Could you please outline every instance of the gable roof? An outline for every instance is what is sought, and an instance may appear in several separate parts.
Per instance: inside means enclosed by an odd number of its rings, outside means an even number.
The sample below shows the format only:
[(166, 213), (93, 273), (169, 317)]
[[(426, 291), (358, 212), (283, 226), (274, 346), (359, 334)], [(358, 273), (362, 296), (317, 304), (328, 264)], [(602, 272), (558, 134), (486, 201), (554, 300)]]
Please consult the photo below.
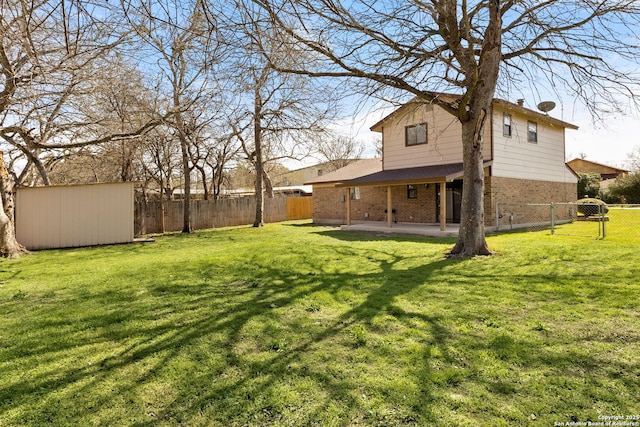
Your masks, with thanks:
[[(515, 113), (519, 113), (529, 117), (535, 118), (541, 122), (570, 129), (577, 130), (578, 126), (572, 124), (555, 118), (548, 115), (502, 99), (495, 98), (493, 101), (494, 106), (500, 106), (508, 112)], [(382, 128), (384, 124), (399, 115), (404, 113), (408, 108), (415, 108), (424, 104), (433, 105), (415, 98), (398, 108), (370, 127), (370, 130), (376, 132), (382, 132)], [(459, 95), (447, 94), (443, 94), (443, 97), (448, 97), (454, 99), (459, 97)]]
[(576, 158), (566, 163), (568, 166), (577, 173), (580, 172), (609, 173), (620, 173), (625, 174), (629, 173), (629, 170), (618, 168), (600, 163), (595, 162), (580, 158)]
[(354, 162), (344, 167), (337, 170), (315, 178), (304, 183), (306, 185), (321, 184), (338, 183), (374, 173), (382, 170), (382, 158), (372, 158), (370, 159), (362, 159)]

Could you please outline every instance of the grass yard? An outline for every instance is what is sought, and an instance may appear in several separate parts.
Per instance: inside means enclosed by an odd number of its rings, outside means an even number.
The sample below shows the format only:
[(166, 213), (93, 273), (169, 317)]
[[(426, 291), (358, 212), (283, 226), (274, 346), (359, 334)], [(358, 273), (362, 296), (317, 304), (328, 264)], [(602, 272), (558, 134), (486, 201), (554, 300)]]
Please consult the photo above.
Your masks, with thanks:
[[(443, 257), (454, 241), (448, 240), (354, 234), (297, 222), (272, 225), (259, 229), (242, 227), (160, 237), (155, 243), (37, 252), (20, 260), (0, 262), (0, 426), (229, 426), (300, 425), (548, 426), (602, 421), (605, 416), (638, 416), (640, 389), (640, 211), (611, 211), (606, 240), (569, 236), (549, 236), (549, 232), (504, 234), (487, 238), (496, 256), (452, 261)], [(584, 223), (559, 227), (566, 233)]]

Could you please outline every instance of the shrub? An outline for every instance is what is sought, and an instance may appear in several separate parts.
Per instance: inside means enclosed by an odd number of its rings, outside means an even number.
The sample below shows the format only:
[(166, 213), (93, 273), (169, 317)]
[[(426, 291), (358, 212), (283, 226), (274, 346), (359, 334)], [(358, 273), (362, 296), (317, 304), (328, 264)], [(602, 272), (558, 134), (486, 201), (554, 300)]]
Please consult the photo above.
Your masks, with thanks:
[(636, 173), (629, 175), (620, 177), (608, 188), (612, 196), (621, 202), (631, 203), (635, 204), (640, 203), (640, 173)]
[(595, 173), (578, 173), (579, 179), (577, 187), (578, 192), (577, 197), (593, 197), (597, 196), (600, 190), (600, 186), (601, 176)]
[(579, 214), (586, 216), (591, 216), (601, 214), (600, 206), (604, 206), (604, 214), (608, 213), (608, 208), (605, 202), (599, 199), (591, 198), (583, 198), (576, 202), (577, 206), (577, 210)]

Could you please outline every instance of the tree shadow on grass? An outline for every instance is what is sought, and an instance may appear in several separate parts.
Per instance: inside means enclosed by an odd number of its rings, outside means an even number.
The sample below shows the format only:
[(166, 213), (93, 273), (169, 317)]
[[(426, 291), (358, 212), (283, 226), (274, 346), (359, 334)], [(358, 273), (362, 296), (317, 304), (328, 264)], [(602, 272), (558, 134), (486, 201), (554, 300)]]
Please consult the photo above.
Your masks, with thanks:
[[(352, 417), (365, 417), (366, 411), (356, 390), (358, 378), (341, 378), (315, 365), (307, 355), (319, 351), (318, 357), (331, 359), (331, 354), (323, 343), (333, 341), (355, 325), (367, 325), (379, 313), (390, 312), (402, 323), (406, 315), (393, 308), (394, 299), (413, 290), (419, 283), (395, 283), (389, 277), (397, 259), (392, 254), (382, 253), (389, 261), (380, 262), (378, 272), (368, 274), (315, 272), (307, 274), (316, 267), (306, 265), (297, 270), (285, 265), (272, 264), (260, 266), (256, 276), (250, 267), (230, 284), (211, 284), (215, 267), (198, 264), (193, 271), (183, 271), (185, 275), (198, 277), (199, 283), (177, 283), (159, 278), (168, 276), (169, 268), (156, 268), (157, 284), (145, 284), (147, 297), (135, 296), (139, 289), (107, 289), (89, 293), (69, 304), (100, 308), (94, 311), (73, 311), (73, 315), (65, 317), (65, 307), (54, 303), (49, 307), (43, 307), (27, 327), (39, 333), (14, 346), (3, 356), (8, 366), (18, 366), (20, 359), (43, 361), (39, 368), (2, 387), (0, 398), (4, 412), (20, 407), (25, 408), (25, 418), (14, 418), (19, 423), (61, 421), (65, 419), (107, 419), (110, 406), (124, 405), (128, 398), (134, 406), (147, 398), (141, 395), (146, 385), (161, 383), (174, 390), (171, 402), (153, 410), (153, 416), (134, 410), (137, 425), (153, 425), (159, 420), (188, 420), (204, 413), (244, 425), (253, 413), (256, 423), (268, 422), (294, 414), (304, 423), (311, 423), (332, 408), (343, 422)], [(257, 338), (247, 336), (247, 325), (272, 319), (277, 323), (287, 309), (301, 310), (301, 302), (310, 295), (321, 292), (333, 296), (345, 289), (354, 290), (358, 283), (375, 283), (364, 300), (323, 320), (321, 324), (282, 348), (256, 349), (262, 354), (260, 359), (241, 349), (247, 344), (255, 347)], [(277, 408), (269, 402), (273, 386), (284, 378), (304, 379), (311, 382), (313, 391), (324, 396), (307, 410)], [(166, 370), (180, 360), (187, 367), (198, 368), (192, 351), (219, 357), (222, 362), (215, 372), (199, 371), (211, 382), (191, 390), (181, 382), (194, 376), (194, 372), (187, 371), (176, 377), (167, 377)], [(433, 335), (438, 341), (445, 338), (444, 330), (436, 316), (423, 319), (439, 332)], [(442, 260), (419, 267), (425, 278), (449, 261)], [(407, 418), (425, 416), (428, 405), (417, 415), (405, 410)], [(362, 256), (342, 247), (340, 256)], [(74, 350), (86, 348), (88, 352), (74, 357)], [(109, 384), (109, 394), (101, 390), (103, 384)], [(216, 382), (219, 375), (228, 376), (228, 380)], [(93, 348), (100, 356), (96, 358), (91, 353)], [(428, 397), (428, 390), (423, 390), (422, 397)]]
[[(388, 275), (395, 261), (380, 263), (380, 272), (368, 275), (319, 273), (301, 277), (286, 268), (270, 266), (257, 281), (243, 284), (253, 290), (251, 298), (243, 304), (223, 313), (221, 317), (228, 320), (221, 324), (226, 336), (227, 361), (233, 367), (243, 371), (240, 375), (218, 387), (214, 387), (196, 398), (185, 396), (165, 409), (163, 417), (169, 416), (182, 408), (182, 412), (195, 414), (206, 408), (216, 407), (215, 413), (233, 423), (237, 418), (240, 425), (247, 422), (247, 413), (254, 415), (256, 424), (287, 422), (287, 417), (295, 416), (296, 424), (310, 424), (322, 419), (327, 412), (335, 411), (342, 425), (350, 420), (370, 416), (359, 395), (358, 380), (344, 373), (327, 371), (323, 366), (314, 366), (309, 354), (318, 352), (320, 358), (329, 359), (329, 365), (340, 364), (340, 360), (331, 360), (333, 356), (318, 349), (326, 343), (331, 347), (336, 339), (355, 325), (368, 325), (379, 313), (392, 312), (402, 323), (403, 315), (393, 306), (395, 298), (412, 290), (417, 284), (395, 284), (381, 279)], [(295, 343), (269, 345), (268, 351), (258, 345), (245, 351), (241, 350), (243, 343), (252, 339), (246, 336), (246, 326), (257, 318), (266, 321), (273, 317), (271, 312), (293, 309), (307, 296), (319, 292), (335, 295), (343, 289), (353, 287), (351, 282), (364, 280), (384, 282), (366, 296), (365, 300), (333, 318), (326, 319), (321, 326), (298, 337)], [(288, 378), (298, 381), (312, 381), (315, 402), (307, 408), (296, 411), (273, 402), (270, 397), (277, 385)], [(419, 412), (405, 411), (405, 419), (429, 418), (428, 389), (421, 389), (420, 402), (413, 402), (414, 408), (421, 407)], [(435, 316), (422, 319), (433, 325), (435, 339), (441, 341), (447, 335)], [(425, 277), (448, 261), (443, 260), (423, 267)], [(357, 336), (351, 345), (355, 354), (357, 345)], [(262, 353), (262, 357), (253, 357), (252, 352)], [(202, 327), (193, 333), (203, 334)], [(296, 288), (289, 287), (291, 282), (296, 282)], [(139, 425), (152, 425), (152, 420)], [(263, 278), (269, 278), (269, 283), (262, 282)], [(274, 316), (280, 319), (282, 313)], [(273, 285), (280, 281), (283, 285)]]
[[(447, 389), (459, 391), (472, 384), (496, 394), (515, 395), (520, 391), (516, 375), (505, 379), (483, 373), (481, 355), (488, 355), (498, 367), (507, 371), (517, 366), (533, 369), (543, 366), (575, 367), (575, 377), (603, 362), (600, 356), (551, 348), (539, 352), (539, 340), (529, 337), (515, 337), (498, 325), (477, 325), (465, 332), (455, 323), (457, 318), (477, 322), (480, 315), (463, 312), (470, 307), (460, 300), (460, 314), (452, 314), (446, 303), (468, 289), (466, 279), (474, 280), (483, 288), (487, 278), (461, 276), (466, 262), (435, 257), (417, 265), (406, 264), (409, 256), (396, 254), (394, 248), (334, 246), (331, 255), (341, 260), (354, 259), (364, 268), (326, 268), (322, 256), (312, 257), (292, 244), (290, 250), (307, 260), (291, 266), (274, 259), (246, 258), (231, 267), (220, 267), (208, 260), (196, 260), (187, 266), (167, 265), (149, 266), (150, 281), (131, 284), (131, 289), (109, 288), (86, 292), (80, 299), (42, 304), (27, 329), (38, 332), (1, 353), (6, 369), (19, 369), (22, 359), (42, 361), (39, 365), (0, 389), (0, 411), (17, 424), (123, 424), (148, 426), (165, 423), (244, 425), (372, 424), (376, 425), (436, 424), (448, 402), (441, 394)], [(420, 308), (414, 297), (423, 297), (430, 308)], [(232, 280), (216, 280), (223, 270)], [(472, 355), (460, 355), (456, 347), (462, 347)], [(450, 272), (459, 276), (441, 283)], [(340, 233), (338, 238), (348, 242), (351, 236)], [(615, 368), (624, 373), (630, 367), (620, 365)], [(491, 292), (477, 300), (486, 302)]]

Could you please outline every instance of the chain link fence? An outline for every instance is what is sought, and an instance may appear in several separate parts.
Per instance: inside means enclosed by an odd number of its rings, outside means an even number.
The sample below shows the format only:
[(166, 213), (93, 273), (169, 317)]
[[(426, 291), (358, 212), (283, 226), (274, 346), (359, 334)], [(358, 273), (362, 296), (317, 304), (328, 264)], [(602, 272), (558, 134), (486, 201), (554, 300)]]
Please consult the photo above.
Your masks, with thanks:
[(495, 231), (517, 230), (532, 231), (541, 231), (548, 230), (550, 234), (579, 236), (597, 238), (606, 238), (609, 232), (626, 233), (630, 230), (640, 235), (640, 205), (623, 204), (617, 205), (607, 205), (595, 203), (559, 203), (537, 204), (518, 204), (496, 203), (495, 210)]

